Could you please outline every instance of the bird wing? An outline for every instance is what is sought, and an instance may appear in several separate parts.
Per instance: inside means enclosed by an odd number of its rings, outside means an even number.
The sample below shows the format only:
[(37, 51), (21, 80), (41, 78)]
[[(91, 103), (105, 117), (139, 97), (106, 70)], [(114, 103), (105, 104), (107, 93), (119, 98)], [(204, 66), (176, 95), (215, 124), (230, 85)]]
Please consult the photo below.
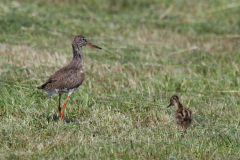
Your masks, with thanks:
[(69, 89), (77, 87), (82, 84), (83, 80), (84, 80), (85, 74), (83, 71), (76, 68), (72, 68), (64, 67), (60, 69), (48, 79), (48, 81), (39, 87), (37, 88), (42, 89), (65, 89), (65, 88)]
[(191, 123), (192, 119), (192, 111), (188, 109), (185, 108), (181, 110), (177, 110), (176, 113), (176, 118), (182, 123), (186, 122)]

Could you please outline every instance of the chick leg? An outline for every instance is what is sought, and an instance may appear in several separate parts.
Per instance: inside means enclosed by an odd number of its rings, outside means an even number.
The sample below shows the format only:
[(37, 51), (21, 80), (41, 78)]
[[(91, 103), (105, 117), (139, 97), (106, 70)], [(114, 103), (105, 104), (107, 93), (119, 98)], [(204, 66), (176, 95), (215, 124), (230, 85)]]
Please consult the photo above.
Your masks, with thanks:
[(185, 138), (185, 131), (186, 133), (185, 127), (186, 126), (182, 125), (183, 133), (183, 138)]

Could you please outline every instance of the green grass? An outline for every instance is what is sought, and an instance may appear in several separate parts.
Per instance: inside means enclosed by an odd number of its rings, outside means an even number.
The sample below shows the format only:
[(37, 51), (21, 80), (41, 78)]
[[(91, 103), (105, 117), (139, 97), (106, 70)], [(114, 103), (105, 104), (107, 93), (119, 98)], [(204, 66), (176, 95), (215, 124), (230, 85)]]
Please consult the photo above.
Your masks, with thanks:
[[(239, 43), (240, 33), (240, 2), (236, 0), (197, 1), (171, 0), (133, 0), (129, 1), (121, 0), (108, 1), (104, 0), (63, 1), (57, 0), (16, 1), (2, 0), (0, 4), (0, 153), (1, 159), (171, 159), (240, 159), (240, 113), (240, 47)], [(51, 101), (46, 97), (46, 93), (35, 88), (48, 79), (50, 75), (70, 62), (72, 57), (71, 45), (74, 35), (82, 34), (92, 43), (104, 49), (100, 50), (89, 47), (83, 47), (85, 63), (87, 72), (85, 80), (81, 87), (70, 97), (65, 114), (65, 123), (61, 122), (58, 113), (58, 98), (56, 94)], [(187, 131), (186, 139), (181, 138), (181, 128), (174, 123), (174, 107), (166, 108), (169, 103), (169, 98), (174, 94), (178, 94), (184, 106), (194, 111), (199, 111), (192, 126)], [(64, 94), (62, 102), (67, 98)]]

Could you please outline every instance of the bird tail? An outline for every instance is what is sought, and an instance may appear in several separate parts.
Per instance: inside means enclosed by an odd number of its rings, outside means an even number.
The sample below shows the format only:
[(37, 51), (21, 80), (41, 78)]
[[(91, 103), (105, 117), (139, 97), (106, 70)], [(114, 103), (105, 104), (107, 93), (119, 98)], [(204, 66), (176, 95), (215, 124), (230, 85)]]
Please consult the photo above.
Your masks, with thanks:
[(48, 81), (40, 86), (36, 88), (40, 89), (44, 89), (45, 87), (48, 83), (51, 83), (51, 76)]
[(40, 89), (44, 89), (43, 88), (42, 86), (40, 86), (36, 88)]

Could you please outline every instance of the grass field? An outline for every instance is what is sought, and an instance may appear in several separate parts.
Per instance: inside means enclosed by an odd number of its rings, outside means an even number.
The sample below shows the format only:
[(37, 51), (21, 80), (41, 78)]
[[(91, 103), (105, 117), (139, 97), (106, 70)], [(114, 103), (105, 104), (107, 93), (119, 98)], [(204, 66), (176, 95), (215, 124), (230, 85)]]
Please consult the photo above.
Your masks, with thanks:
[[(184, 0), (115, 0), (111, 1), (103, 0), (54, 0), (18, 1), (0, 0), (0, 155), (1, 159), (174, 159), (239, 159), (240, 155), (240, 30), (240, 0), (194, 0), (190, 1)], [(72, 52), (71, 43), (74, 37), (80, 34), (84, 35), (90, 42), (104, 49), (100, 50), (89, 47), (83, 47), (86, 70), (86, 78), (80, 88), (70, 97), (65, 114), (65, 123), (61, 122), (58, 112), (58, 95), (53, 96), (51, 101), (46, 97), (46, 93), (36, 88), (44, 82), (56, 71), (70, 62), (72, 58)], [(181, 138), (181, 128), (176, 125), (174, 119), (174, 107), (166, 108), (169, 103), (169, 98), (174, 94), (179, 95), (184, 106), (194, 111), (199, 111), (192, 126), (187, 130), (186, 139)], [(67, 96), (62, 95), (62, 105)]]

